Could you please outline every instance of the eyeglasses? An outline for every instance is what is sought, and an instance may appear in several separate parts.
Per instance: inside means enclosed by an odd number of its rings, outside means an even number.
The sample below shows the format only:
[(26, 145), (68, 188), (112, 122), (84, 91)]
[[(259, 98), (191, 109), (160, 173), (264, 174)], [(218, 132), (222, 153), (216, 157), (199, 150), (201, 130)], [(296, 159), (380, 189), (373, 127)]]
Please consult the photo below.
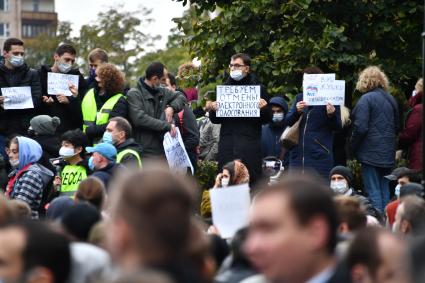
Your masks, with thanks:
[(233, 64), (229, 64), (229, 68), (233, 68), (232, 67), (236, 68), (240, 68), (245, 66), (247, 65)]

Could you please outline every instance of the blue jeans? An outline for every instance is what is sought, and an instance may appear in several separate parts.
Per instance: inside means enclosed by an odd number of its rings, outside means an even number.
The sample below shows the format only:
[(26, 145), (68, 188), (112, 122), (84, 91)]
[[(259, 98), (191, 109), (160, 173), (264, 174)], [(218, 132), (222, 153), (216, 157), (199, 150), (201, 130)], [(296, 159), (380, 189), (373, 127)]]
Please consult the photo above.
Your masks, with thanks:
[(367, 194), (369, 199), (374, 207), (382, 213), (384, 212), (385, 207), (389, 202), (390, 197), (389, 186), (389, 180), (383, 177), (391, 173), (391, 168), (383, 168), (372, 166), (367, 164), (361, 163), (363, 184), (364, 186), (364, 190)]

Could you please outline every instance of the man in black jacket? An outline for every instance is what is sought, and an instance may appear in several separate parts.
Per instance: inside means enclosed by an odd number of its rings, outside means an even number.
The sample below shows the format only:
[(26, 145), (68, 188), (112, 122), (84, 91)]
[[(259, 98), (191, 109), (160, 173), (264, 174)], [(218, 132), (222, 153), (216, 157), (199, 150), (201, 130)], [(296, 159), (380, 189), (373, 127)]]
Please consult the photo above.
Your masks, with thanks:
[(211, 122), (215, 124), (221, 124), (220, 137), (218, 153), (219, 171), (221, 171), (222, 166), (231, 161), (239, 158), (246, 165), (249, 171), (251, 184), (256, 182), (261, 176), (261, 166), (262, 162), (261, 145), (261, 135), (262, 125), (271, 121), (272, 116), (270, 108), (268, 105), (268, 95), (265, 87), (260, 84), (250, 72), (251, 59), (248, 54), (240, 53), (232, 56), (229, 66), (230, 68), (230, 76), (224, 85), (261, 85), (261, 98), (259, 102), (260, 113), (260, 117), (244, 118), (220, 118), (216, 116), (217, 106), (217, 102), (212, 102), (207, 105)]
[[(58, 136), (69, 130), (72, 130), (81, 127), (82, 123), (81, 100), (86, 91), (86, 85), (83, 77), (78, 68), (72, 68), (76, 57), (76, 51), (73, 46), (66, 44), (62, 44), (57, 48), (53, 57), (55, 61), (52, 67), (45, 65), (41, 66), (38, 71), (40, 76), (42, 92), (42, 112), (46, 115), (60, 117), (61, 123), (56, 131)], [(74, 91), (73, 96), (65, 96), (64, 94), (50, 95), (48, 93), (48, 74), (49, 72), (66, 74), (79, 76), (79, 82), (78, 86), (70, 87), (71, 92)]]
[[(41, 101), (41, 95), (40, 80), (37, 71), (29, 68), (25, 63), (24, 58), (25, 51), (24, 48), (24, 42), (16, 38), (10, 38), (5, 41), (3, 49), (3, 55), (4, 59), (0, 61), (0, 88), (16, 87), (22, 87), (27, 86), (31, 87), (31, 92), (34, 108), (30, 109), (14, 109), (4, 110), (4, 97), (0, 89), (0, 135), (5, 137), (13, 133), (22, 135), (26, 135), (30, 124), (30, 119), (35, 116)], [(0, 148), (3, 150), (4, 146)]]

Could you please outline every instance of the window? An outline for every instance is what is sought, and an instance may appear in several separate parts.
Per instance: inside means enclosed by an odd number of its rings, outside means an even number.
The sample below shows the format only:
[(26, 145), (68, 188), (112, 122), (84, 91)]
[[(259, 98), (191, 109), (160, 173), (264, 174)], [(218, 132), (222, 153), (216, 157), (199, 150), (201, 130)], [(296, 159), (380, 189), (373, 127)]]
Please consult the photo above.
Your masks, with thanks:
[(9, 11), (9, 1), (11, 0), (0, 0), (0, 11)]
[(0, 37), (9, 37), (10, 35), (9, 27), (9, 23), (0, 23)]
[(39, 10), (39, 2), (41, 1), (37, 0), (33, 0), (33, 10), (34, 12), (38, 12)]

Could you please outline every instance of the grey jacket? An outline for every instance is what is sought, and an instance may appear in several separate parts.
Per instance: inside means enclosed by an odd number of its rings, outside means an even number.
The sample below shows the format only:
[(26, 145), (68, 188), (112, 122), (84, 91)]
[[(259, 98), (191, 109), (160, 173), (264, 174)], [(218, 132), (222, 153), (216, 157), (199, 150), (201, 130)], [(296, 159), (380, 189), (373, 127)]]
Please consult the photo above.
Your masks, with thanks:
[(144, 78), (141, 78), (136, 87), (129, 90), (127, 96), (129, 107), (129, 115), (133, 128), (133, 134), (135, 141), (141, 145), (144, 150), (143, 156), (155, 156), (164, 154), (163, 143), (163, 137), (165, 133), (171, 129), (171, 125), (165, 121), (164, 111), (167, 106), (171, 106), (174, 110), (175, 113), (180, 112), (183, 108), (187, 101), (184, 95), (179, 92), (173, 92), (165, 88), (159, 87), (157, 93), (153, 95), (149, 92), (143, 81)]

